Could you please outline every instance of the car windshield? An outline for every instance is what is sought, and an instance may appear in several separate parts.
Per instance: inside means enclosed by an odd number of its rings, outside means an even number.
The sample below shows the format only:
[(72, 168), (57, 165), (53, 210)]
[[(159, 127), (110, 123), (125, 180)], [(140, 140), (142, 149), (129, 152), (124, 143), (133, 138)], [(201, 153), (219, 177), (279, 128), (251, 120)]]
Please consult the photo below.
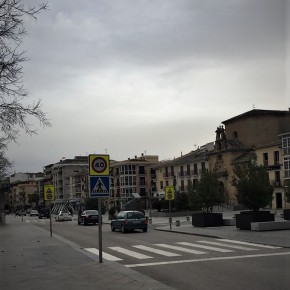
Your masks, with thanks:
[(93, 215), (98, 215), (98, 211), (96, 210), (88, 210), (84, 212), (86, 213), (84, 214)]
[(144, 214), (140, 212), (128, 212), (127, 214), (127, 218), (130, 219), (139, 219), (144, 218)]

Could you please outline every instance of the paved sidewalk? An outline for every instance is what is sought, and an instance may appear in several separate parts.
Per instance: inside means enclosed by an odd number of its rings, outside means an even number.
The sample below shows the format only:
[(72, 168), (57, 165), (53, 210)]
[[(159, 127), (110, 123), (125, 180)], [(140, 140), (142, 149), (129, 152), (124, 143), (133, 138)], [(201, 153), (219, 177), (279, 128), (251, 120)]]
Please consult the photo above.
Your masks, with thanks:
[(172, 225), (172, 229), (170, 231), (169, 225), (155, 228), (155, 230), (172, 232), (202, 236), (218, 238), (236, 240), (250, 242), (263, 244), (284, 247), (290, 247), (290, 230), (268, 231), (259, 232), (249, 231), (242, 231), (238, 229), (234, 226), (210, 227), (206, 228), (197, 228), (185, 222), (181, 222), (181, 226)]
[[(155, 230), (187, 234), (210, 237), (236, 240), (250, 242), (290, 248), (290, 230), (263, 231), (256, 231), (240, 230), (233, 226), (209, 227), (201, 228), (203, 227), (193, 227), (191, 223), (191, 217), (189, 222), (186, 217), (174, 217), (172, 220), (172, 225), (170, 230), (169, 222), (165, 225), (155, 227)], [(223, 216), (229, 218), (234, 216), (234, 212), (228, 212)], [(275, 218), (276, 221), (282, 220), (278, 212)], [(180, 221), (180, 226), (176, 226), (176, 221)], [(154, 223), (154, 217), (153, 219), (153, 225)]]
[[(55, 235), (49, 236), (47, 231), (31, 223), (21, 222), (21, 217), (6, 216), (6, 225), (0, 225), (0, 272), (1, 290), (13, 290), (17, 289), (26, 290), (81, 290), (100, 289), (104, 290), (119, 289), (133, 290), (140, 289), (165, 290), (174, 289), (150, 278), (114, 262), (105, 261), (100, 265), (97, 256), (86, 253), (73, 243)], [(199, 228), (193, 227), (187, 217), (173, 217), (171, 230), (168, 217), (152, 217), (151, 229), (178, 233), (237, 240), (284, 247), (290, 247), (290, 230), (261, 232), (241, 231), (234, 226)], [(223, 215), (228, 218), (233, 216), (234, 212), (228, 212)], [(108, 217), (104, 214), (103, 223), (109, 223)], [(180, 226), (177, 226), (176, 220), (180, 222)], [(275, 220), (279, 220), (278, 214)]]
[(47, 231), (36, 226), (31, 223), (21, 222), (21, 218), (16, 218), (13, 216), (6, 216), (6, 225), (0, 225), (0, 285), (1, 290), (13, 290), (17, 289), (26, 290), (81, 290), (100, 289), (104, 290), (119, 289), (133, 290), (140, 289), (165, 290), (174, 289), (150, 278), (114, 262), (106, 262), (99, 264), (97, 256), (86, 255), (78, 248), (64, 240), (49, 236)]

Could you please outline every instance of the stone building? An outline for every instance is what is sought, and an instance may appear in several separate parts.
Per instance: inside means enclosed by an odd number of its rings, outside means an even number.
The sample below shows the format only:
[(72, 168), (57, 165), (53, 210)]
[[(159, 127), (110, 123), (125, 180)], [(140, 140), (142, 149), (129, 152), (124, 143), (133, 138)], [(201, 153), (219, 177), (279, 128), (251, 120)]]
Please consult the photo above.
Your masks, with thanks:
[(285, 177), (283, 172), (283, 162), (285, 163), (287, 156), (282, 160), (281, 155), (282, 153), (281, 148), (282, 142), (280, 137), (290, 131), (290, 111), (264, 110), (254, 109), (222, 122), (223, 125), (218, 127), (216, 131), (215, 149), (209, 155), (209, 169), (216, 170), (232, 203), (236, 203), (235, 196), (235, 188), (232, 184), (232, 179), (234, 174), (233, 169), (236, 164), (249, 163), (256, 159), (258, 163), (266, 166), (269, 173), (270, 180), (276, 189), (273, 198), (272, 208), (276, 208), (281, 206), (283, 187)]

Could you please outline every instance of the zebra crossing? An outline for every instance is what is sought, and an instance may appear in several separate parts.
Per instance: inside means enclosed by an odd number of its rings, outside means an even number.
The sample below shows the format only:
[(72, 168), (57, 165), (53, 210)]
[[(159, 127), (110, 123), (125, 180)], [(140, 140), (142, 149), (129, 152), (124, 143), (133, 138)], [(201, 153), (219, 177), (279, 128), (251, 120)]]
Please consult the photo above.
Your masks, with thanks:
[[(250, 252), (262, 250), (274, 250), (282, 248), (280, 247), (253, 243), (226, 239), (214, 239), (214, 241), (210, 240), (200, 240), (193, 242), (177, 242), (173, 244), (156, 243), (149, 246), (145, 245), (134, 245), (126, 247), (115, 246), (111, 247), (107, 247), (107, 250), (101, 252), (104, 260), (117, 262), (126, 260), (126, 257), (137, 261), (144, 260), (149, 260), (159, 259), (162, 257), (168, 258), (179, 257), (182, 261), (164, 261), (156, 264), (166, 264), (193, 261), (202, 261), (206, 259), (190, 260), (185, 260), (193, 257), (191, 255), (198, 257), (211, 256), (215, 253), (233, 253), (237, 251), (247, 253), (245, 252)], [(99, 250), (96, 248), (85, 248), (83, 249), (95, 255), (99, 255)], [(154, 265), (157, 263), (147, 263), (143, 264), (138, 264), (124, 265), (128, 267), (150, 265)], [(213, 260), (217, 258), (209, 258)]]

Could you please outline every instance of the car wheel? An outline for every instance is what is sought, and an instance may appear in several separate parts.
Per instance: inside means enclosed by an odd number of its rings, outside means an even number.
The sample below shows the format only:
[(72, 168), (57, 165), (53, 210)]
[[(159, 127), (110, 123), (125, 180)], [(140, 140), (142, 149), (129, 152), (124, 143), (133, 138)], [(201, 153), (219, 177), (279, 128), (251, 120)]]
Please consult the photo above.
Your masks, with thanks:
[(115, 231), (115, 226), (114, 228), (113, 224), (111, 224), (111, 231)]
[(125, 227), (122, 225), (121, 229), (122, 233), (125, 233), (126, 231)]
[(83, 224), (84, 226), (88, 224), (86, 220), (83, 220)]
[(144, 227), (143, 232), (147, 232), (147, 228), (145, 228)]

